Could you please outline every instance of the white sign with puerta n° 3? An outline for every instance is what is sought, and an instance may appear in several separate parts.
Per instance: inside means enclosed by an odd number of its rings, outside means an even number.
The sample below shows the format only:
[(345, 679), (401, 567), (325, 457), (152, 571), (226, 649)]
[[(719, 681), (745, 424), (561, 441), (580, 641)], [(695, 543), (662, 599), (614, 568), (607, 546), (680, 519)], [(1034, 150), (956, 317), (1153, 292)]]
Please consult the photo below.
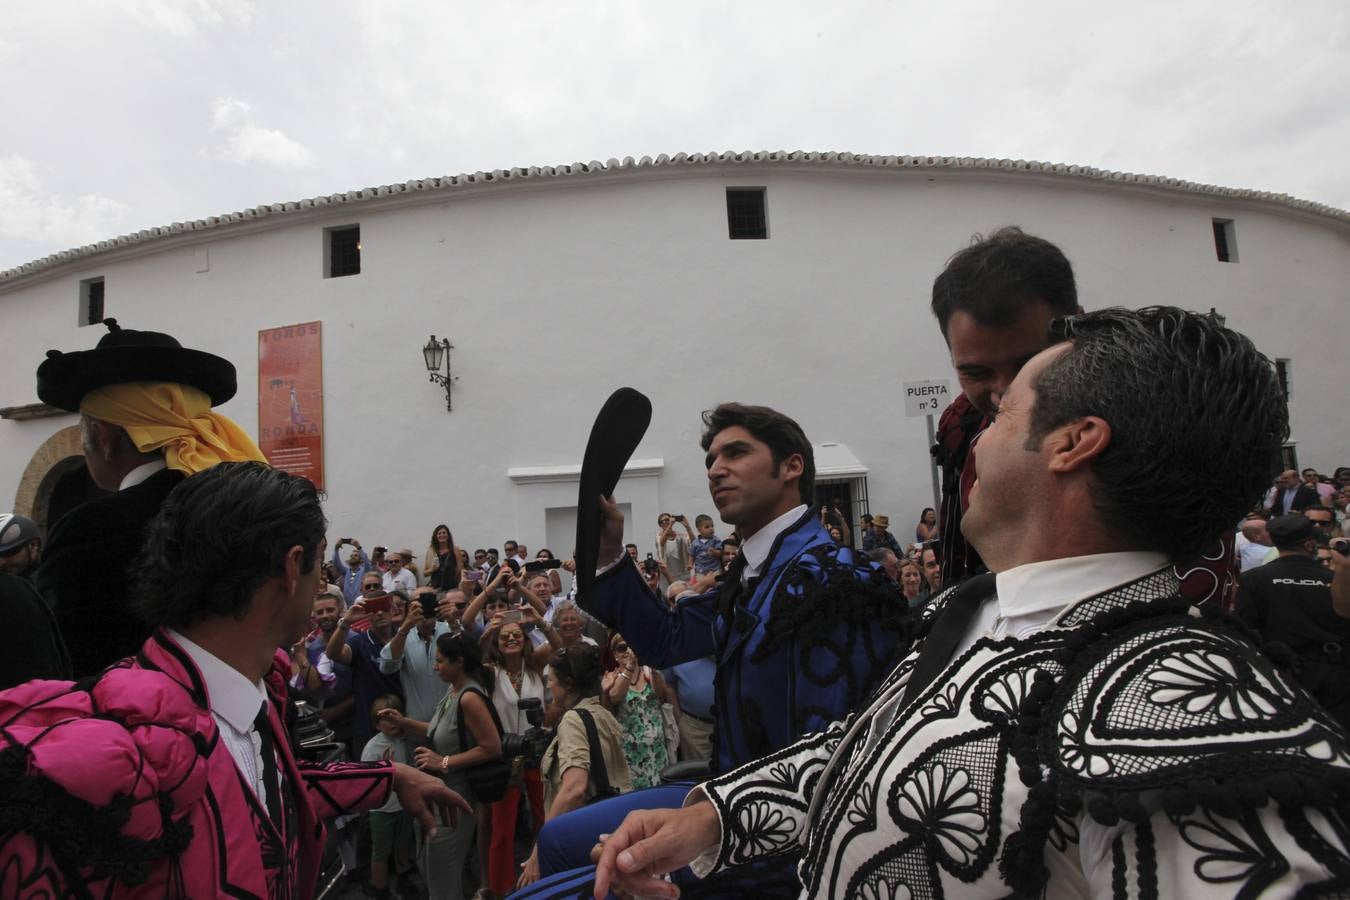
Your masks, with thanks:
[(948, 379), (903, 382), (906, 417), (913, 417), (939, 414), (949, 403), (951, 399)]

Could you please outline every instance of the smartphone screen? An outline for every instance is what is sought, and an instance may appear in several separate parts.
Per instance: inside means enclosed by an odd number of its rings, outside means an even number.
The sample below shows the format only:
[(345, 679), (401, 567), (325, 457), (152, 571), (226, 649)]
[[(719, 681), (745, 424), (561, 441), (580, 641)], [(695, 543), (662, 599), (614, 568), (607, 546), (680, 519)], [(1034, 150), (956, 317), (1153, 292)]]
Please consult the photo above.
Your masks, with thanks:
[(511, 609), (503, 612), (503, 623), (514, 623), (519, 624), (522, 619), (522, 612), (518, 609)]
[(483, 572), (480, 570), (473, 570), (465, 574), (465, 580), (476, 582), (481, 581), (483, 577)]
[(391, 610), (393, 595), (385, 594), (374, 597), (365, 599), (365, 608), (367, 612), (373, 614), (378, 612), (387, 613)]

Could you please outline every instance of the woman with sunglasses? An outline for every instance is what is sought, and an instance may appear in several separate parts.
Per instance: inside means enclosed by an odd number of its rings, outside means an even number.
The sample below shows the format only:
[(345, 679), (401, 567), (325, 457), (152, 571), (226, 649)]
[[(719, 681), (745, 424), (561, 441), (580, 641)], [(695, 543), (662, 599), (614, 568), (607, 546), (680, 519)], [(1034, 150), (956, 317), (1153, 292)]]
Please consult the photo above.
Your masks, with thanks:
[[(520, 608), (521, 622), (505, 622), (501, 613), (497, 615), (484, 634), (485, 658), (492, 676), (492, 698), (506, 734), (522, 734), (532, 726), (519, 706), (519, 701), (537, 699), (542, 706), (545, 701), (545, 670), (549, 657), (563, 645), (555, 629), (541, 620), (536, 610), (527, 606)], [(486, 884), (496, 896), (503, 897), (513, 889), (517, 878), (514, 854), (516, 825), (522, 791), (528, 794), (535, 833), (544, 825), (543, 787), (538, 768), (527, 767), (522, 757), (513, 760), (511, 781), (502, 799), (487, 806), (485, 818), (480, 824), (480, 839), (487, 842)], [(549, 642), (535, 649), (524, 630), (527, 626), (540, 627)]]
[(601, 695), (605, 706), (612, 710), (623, 729), (622, 747), (631, 772), (635, 790), (660, 784), (660, 771), (671, 763), (667, 753), (661, 707), (671, 696), (660, 673), (642, 665), (635, 652), (619, 633), (610, 638), (609, 648), (617, 666), (604, 676)]

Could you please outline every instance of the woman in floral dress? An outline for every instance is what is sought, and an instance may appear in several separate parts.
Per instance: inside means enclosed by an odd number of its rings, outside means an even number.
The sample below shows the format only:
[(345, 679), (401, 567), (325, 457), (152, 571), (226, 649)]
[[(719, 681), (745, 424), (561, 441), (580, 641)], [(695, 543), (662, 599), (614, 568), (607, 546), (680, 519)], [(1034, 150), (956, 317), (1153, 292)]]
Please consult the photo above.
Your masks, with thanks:
[(660, 673), (641, 665), (640, 660), (621, 635), (616, 633), (610, 639), (609, 647), (618, 666), (604, 676), (601, 695), (605, 706), (612, 710), (623, 729), (622, 747), (632, 775), (634, 790), (660, 784), (660, 771), (669, 765), (661, 707), (667, 701), (668, 689)]

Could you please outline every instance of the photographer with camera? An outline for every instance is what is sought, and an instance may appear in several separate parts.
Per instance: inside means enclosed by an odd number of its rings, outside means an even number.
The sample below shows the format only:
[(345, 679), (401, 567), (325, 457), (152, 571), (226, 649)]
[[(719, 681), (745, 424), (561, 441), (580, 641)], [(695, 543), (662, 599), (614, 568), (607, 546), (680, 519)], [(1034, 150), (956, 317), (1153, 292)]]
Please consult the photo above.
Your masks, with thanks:
[[(565, 710), (557, 724), (556, 735), (543, 754), (539, 770), (545, 781), (546, 819), (552, 819), (608, 795), (627, 792), (632, 789), (631, 775), (622, 748), (622, 728), (610, 712), (603, 707), (600, 697), (603, 670), (598, 649), (586, 643), (578, 643), (555, 652), (549, 662), (547, 686), (553, 697)], [(523, 887), (539, 879), (538, 844), (524, 864), (517, 886)]]
[(649, 553), (645, 560), (641, 561), (640, 568), (643, 581), (649, 589), (658, 595), (662, 594), (661, 588), (663, 579), (669, 584), (683, 580), (671, 577), (662, 569), (662, 563)]
[[(544, 819), (544, 796), (538, 765), (544, 746), (539, 746), (531, 752), (531, 739), (546, 734), (540, 727), (545, 699), (544, 671), (551, 655), (563, 646), (556, 629), (541, 619), (533, 608), (523, 606), (509, 622), (505, 613), (496, 615), (483, 636), (486, 664), (492, 678), (492, 697), (505, 733), (502, 754), (512, 760), (511, 780), (502, 799), (487, 806), (485, 819), (480, 824), (480, 843), (488, 843), (488, 863), (484, 870), (487, 886), (498, 896), (505, 896), (514, 887), (516, 876), (514, 849), (516, 825), (522, 791), (527, 792), (534, 817), (534, 832), (542, 827)], [(550, 642), (539, 648), (533, 648), (526, 634), (526, 627), (541, 629)]]

